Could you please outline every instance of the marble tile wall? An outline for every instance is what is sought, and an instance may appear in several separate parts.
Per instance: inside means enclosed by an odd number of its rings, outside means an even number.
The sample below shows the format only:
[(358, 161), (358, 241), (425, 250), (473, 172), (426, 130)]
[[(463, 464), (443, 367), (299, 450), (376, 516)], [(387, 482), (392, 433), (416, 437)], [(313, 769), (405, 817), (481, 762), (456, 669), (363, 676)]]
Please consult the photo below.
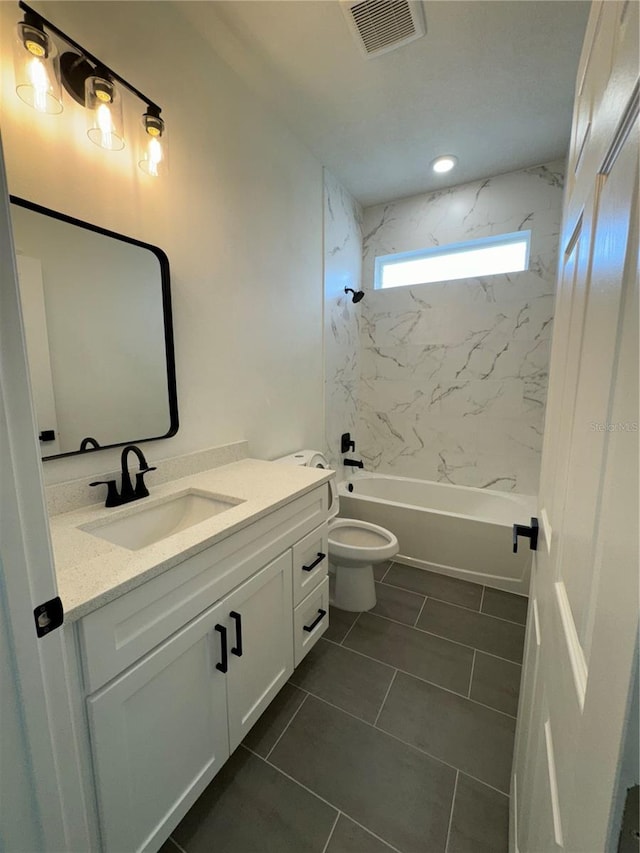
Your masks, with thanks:
[[(532, 494), (537, 492), (545, 406), (565, 163), (560, 161), (363, 210), (363, 253), (362, 286), (367, 295), (361, 304), (359, 366), (358, 411), (358, 450), (369, 470), (472, 486)], [(377, 291), (373, 291), (373, 269), (375, 256), (523, 230), (532, 230), (530, 268), (526, 272)], [(333, 392), (327, 399), (330, 410), (336, 396), (346, 393), (346, 383), (341, 383), (333, 370)], [(355, 328), (344, 319), (336, 338), (348, 345)], [(349, 395), (352, 390), (353, 370), (349, 375)]]
[(326, 168), (324, 174), (324, 278), (325, 300), (325, 430), (326, 440), (325, 453), (331, 465), (341, 471), (340, 437), (343, 432), (355, 433), (357, 425), (357, 399), (360, 376), (359, 339), (360, 331), (359, 326), (363, 303), (352, 304), (351, 295), (343, 293), (345, 287), (360, 289), (362, 257), (361, 207)]

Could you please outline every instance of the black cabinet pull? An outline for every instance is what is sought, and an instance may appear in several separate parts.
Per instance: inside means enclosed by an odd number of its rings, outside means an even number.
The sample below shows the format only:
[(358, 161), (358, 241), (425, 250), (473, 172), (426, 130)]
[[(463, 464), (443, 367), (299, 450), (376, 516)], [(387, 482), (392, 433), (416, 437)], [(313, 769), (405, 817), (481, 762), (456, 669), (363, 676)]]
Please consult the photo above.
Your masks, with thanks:
[(243, 653), (242, 626), (242, 615), (235, 611), (231, 611), (230, 614), (231, 618), (235, 620), (236, 640), (236, 645), (231, 648), (231, 654), (241, 657)]
[(314, 620), (310, 626), (303, 626), (303, 630), (306, 632), (310, 632), (321, 622), (325, 615), (326, 615), (327, 611), (323, 609), (319, 609), (317, 618)]
[(518, 537), (522, 536), (530, 539), (530, 550), (537, 550), (539, 527), (538, 519), (532, 516), (530, 526), (515, 524), (513, 526), (513, 553), (518, 553)]
[(321, 552), (317, 552), (317, 558), (309, 565), (304, 565), (301, 567), (303, 571), (309, 572), (313, 570), (321, 561), (325, 559), (326, 554)]
[(221, 662), (216, 664), (216, 669), (226, 674), (228, 670), (228, 658), (227, 635), (227, 628), (219, 624), (215, 624), (215, 630), (221, 634)]

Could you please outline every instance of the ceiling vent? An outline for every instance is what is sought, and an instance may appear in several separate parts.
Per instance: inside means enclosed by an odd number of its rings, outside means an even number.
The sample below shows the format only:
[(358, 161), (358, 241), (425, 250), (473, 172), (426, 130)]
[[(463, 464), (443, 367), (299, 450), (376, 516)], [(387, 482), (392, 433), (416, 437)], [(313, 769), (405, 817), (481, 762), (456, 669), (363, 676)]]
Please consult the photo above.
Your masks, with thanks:
[(353, 35), (363, 53), (369, 58), (394, 50), (426, 34), (426, 26), (421, 2), (414, 0), (343, 0), (341, 6)]

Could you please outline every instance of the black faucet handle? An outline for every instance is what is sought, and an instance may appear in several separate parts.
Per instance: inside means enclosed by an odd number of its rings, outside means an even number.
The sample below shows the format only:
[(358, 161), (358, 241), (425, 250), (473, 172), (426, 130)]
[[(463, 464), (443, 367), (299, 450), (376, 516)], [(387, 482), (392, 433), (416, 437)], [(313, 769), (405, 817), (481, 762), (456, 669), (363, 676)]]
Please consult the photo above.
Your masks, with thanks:
[(153, 466), (149, 466), (136, 472), (136, 481), (134, 493), (136, 499), (149, 496), (149, 492), (144, 480), (144, 475), (151, 471), (157, 470), (157, 468)]
[(100, 485), (107, 485), (108, 488), (105, 506), (110, 507), (119, 506), (121, 502), (117, 489), (116, 480), (112, 479), (113, 480), (91, 482), (89, 485), (93, 487)]

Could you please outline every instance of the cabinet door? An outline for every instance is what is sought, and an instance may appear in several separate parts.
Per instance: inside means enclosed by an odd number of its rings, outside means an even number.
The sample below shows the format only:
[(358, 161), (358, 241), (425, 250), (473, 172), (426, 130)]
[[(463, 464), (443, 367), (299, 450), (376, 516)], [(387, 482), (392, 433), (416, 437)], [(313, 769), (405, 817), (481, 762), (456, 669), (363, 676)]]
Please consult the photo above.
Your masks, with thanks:
[(223, 600), (219, 606), (225, 609), (219, 620), (228, 626), (230, 651), (227, 681), (227, 695), (230, 750), (235, 749), (293, 672), (292, 575), (292, 554), (288, 550)]
[(221, 634), (215, 629), (221, 605), (215, 605), (111, 684), (87, 700), (103, 846), (110, 853), (156, 850), (217, 772), (229, 755), (225, 675), (215, 668), (221, 660)]

